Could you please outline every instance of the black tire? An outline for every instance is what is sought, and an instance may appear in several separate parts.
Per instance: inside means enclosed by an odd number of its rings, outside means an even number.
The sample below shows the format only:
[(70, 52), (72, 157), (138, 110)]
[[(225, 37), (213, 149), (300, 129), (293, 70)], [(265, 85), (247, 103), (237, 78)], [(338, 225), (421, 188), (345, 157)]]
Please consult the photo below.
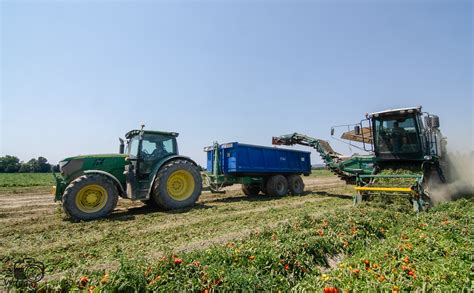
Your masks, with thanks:
[[(118, 198), (118, 194), (117, 189), (113, 182), (103, 175), (93, 174), (81, 176), (71, 182), (64, 191), (62, 198), (63, 209), (69, 217), (75, 220), (92, 220), (105, 217), (109, 215), (113, 211), (117, 204)], [(100, 194), (98, 201), (92, 203), (87, 201), (88, 193), (87, 187), (96, 188), (91, 185), (102, 187), (100, 192), (91, 191), (95, 194)]]
[(265, 178), (263, 182), (260, 185), (260, 189), (263, 194), (268, 195), (267, 188), (266, 190), (266, 185), (268, 181), (268, 178)]
[[(155, 202), (162, 208), (168, 210), (185, 208), (188, 207), (193, 206), (200, 196), (202, 187), (202, 179), (199, 171), (196, 165), (191, 162), (186, 160), (177, 159), (170, 162), (167, 162), (159, 171), (153, 184), (152, 196)], [(174, 174), (180, 171), (187, 176), (191, 176), (194, 183), (194, 187), (189, 187), (189, 192), (185, 191), (185, 194), (182, 199), (179, 199), (168, 191), (168, 184), (172, 185), (173, 181), (179, 183), (177, 179), (173, 179)], [(172, 182), (169, 182), (171, 177)], [(189, 182), (185, 183), (189, 185)]]
[(147, 200), (141, 200), (141, 202), (145, 205), (149, 207), (154, 208), (158, 207), (158, 205), (153, 198), (151, 198)]
[(295, 195), (300, 195), (304, 192), (304, 188), (305, 186), (301, 176), (297, 175), (291, 175), (287, 177), (288, 187), (290, 194)]
[(266, 185), (266, 190), (269, 195), (276, 196), (282, 196), (287, 194), (288, 192), (288, 183), (285, 177), (281, 175), (277, 175), (270, 177)]
[(255, 184), (242, 184), (242, 190), (244, 194), (248, 196), (253, 195), (258, 195), (260, 191), (260, 186)]

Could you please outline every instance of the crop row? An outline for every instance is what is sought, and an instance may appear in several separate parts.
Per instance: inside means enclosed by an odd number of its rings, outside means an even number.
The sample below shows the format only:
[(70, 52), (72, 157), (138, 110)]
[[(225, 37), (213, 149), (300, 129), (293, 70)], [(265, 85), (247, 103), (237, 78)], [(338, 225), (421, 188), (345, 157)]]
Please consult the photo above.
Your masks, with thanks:
[(113, 271), (96, 270), (92, 268), (77, 275), (68, 275), (57, 281), (39, 283), (37, 288), (69, 290), (74, 288), (87, 289), (91, 291), (108, 290), (138, 290), (153, 289), (206, 291), (214, 289), (285, 290), (297, 288), (324, 289), (331, 292), (358, 289), (384, 289), (388, 290), (444, 288), (449, 289), (469, 288), (474, 239), (470, 224), (473, 220), (473, 200), (464, 200), (443, 204), (426, 213), (418, 215), (365, 204), (352, 209), (337, 209), (325, 215), (312, 217), (304, 214), (296, 220), (261, 231), (256, 230), (247, 240), (213, 246), (209, 249), (176, 255), (171, 251), (160, 259), (152, 262), (138, 259), (130, 260), (122, 257), (119, 270)]

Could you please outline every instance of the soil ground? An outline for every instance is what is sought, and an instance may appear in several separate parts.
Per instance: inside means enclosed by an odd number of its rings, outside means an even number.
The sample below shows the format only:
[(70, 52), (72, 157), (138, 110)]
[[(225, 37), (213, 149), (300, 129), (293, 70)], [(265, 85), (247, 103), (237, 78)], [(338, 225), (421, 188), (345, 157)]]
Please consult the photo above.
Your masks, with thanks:
[(83, 269), (112, 269), (117, 268), (121, 254), (130, 258), (157, 259), (167, 252), (180, 252), (206, 248), (216, 244), (229, 242), (244, 238), (252, 232), (284, 222), (302, 214), (313, 214), (324, 213), (329, 209), (343, 206), (350, 208), (352, 204), (351, 197), (352, 189), (335, 176), (311, 176), (304, 178), (306, 193), (301, 196), (272, 197), (263, 195), (255, 196), (243, 196), (239, 185), (228, 187), (225, 194), (212, 194), (204, 191), (196, 206), (190, 209), (175, 211), (161, 211), (148, 208), (141, 203), (127, 200), (119, 200), (119, 204), (109, 218), (96, 221), (75, 223), (68, 220), (63, 213), (60, 203), (54, 202), (48, 187), (31, 187), (0, 190), (0, 259), (12, 260), (24, 257), (33, 257), (45, 263), (47, 268), (47, 278), (54, 278)]

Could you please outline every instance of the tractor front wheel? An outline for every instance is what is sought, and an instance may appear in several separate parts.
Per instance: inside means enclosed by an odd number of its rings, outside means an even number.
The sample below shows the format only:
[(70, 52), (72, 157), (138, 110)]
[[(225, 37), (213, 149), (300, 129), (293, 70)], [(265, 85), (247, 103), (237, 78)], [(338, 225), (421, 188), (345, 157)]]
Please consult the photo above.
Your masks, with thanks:
[(159, 171), (154, 182), (152, 196), (156, 203), (161, 207), (168, 210), (189, 207), (195, 204), (201, 193), (202, 185), (202, 181), (200, 173), (197, 167), (192, 162), (185, 160), (173, 160), (173, 161), (166, 163)]
[(66, 188), (62, 198), (63, 208), (66, 213), (73, 219), (78, 220), (90, 220), (105, 217), (113, 211), (117, 204), (118, 199), (117, 190), (114, 184), (107, 178), (101, 175), (93, 174), (87, 174), (79, 177), (71, 182)]

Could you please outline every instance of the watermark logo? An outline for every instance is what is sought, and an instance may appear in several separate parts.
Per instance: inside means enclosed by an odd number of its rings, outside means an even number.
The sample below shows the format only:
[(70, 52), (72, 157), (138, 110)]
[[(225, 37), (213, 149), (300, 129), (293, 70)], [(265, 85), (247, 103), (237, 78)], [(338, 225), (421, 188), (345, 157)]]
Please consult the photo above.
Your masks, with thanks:
[(14, 265), (9, 265), (2, 273), (2, 277), (0, 280), (0, 284), (7, 288), (35, 288), (38, 282), (44, 278), (45, 268), (43, 263), (32, 258), (24, 258), (16, 261), (12, 264)]

